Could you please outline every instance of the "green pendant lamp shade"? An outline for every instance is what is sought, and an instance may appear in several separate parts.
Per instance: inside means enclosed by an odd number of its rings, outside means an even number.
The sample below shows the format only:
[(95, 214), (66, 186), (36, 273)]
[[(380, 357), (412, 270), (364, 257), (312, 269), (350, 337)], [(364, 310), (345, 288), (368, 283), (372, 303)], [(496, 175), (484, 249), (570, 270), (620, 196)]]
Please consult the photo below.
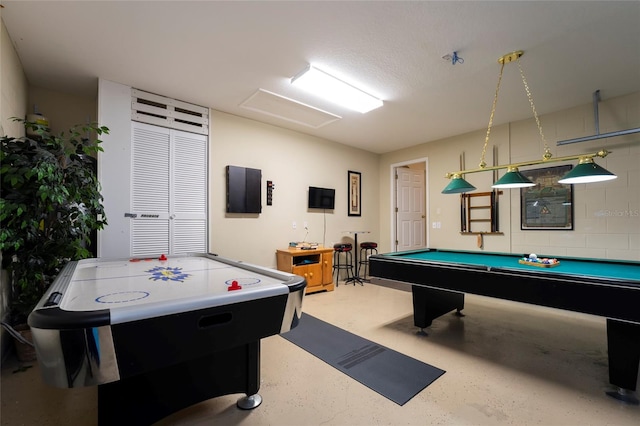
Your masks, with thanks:
[(535, 183), (532, 182), (519, 172), (517, 167), (508, 167), (507, 173), (492, 185), (492, 188), (501, 189), (507, 189), (529, 187), (535, 186)]
[(450, 182), (442, 191), (443, 194), (449, 194), (469, 192), (475, 190), (476, 188), (465, 180), (460, 174), (454, 174), (452, 177)]
[(598, 165), (593, 160), (593, 158), (581, 158), (579, 164), (557, 182), (561, 184), (573, 184), (598, 182), (616, 179), (617, 176)]

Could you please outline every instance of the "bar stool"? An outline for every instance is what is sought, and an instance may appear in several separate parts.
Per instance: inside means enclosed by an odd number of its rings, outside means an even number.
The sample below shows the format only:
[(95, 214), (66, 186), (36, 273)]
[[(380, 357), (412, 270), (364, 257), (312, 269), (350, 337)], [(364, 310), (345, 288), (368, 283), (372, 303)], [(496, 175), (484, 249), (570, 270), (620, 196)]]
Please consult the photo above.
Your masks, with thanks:
[(360, 257), (359, 264), (364, 267), (364, 274), (361, 278), (365, 281), (369, 281), (367, 277), (368, 268), (369, 262), (369, 256), (378, 253), (377, 248), (377, 242), (364, 242), (360, 244)]
[(333, 260), (333, 272), (336, 276), (336, 285), (337, 287), (341, 270), (346, 271), (347, 277), (345, 281), (353, 279), (353, 269), (352, 248), (352, 244), (348, 243), (336, 243), (333, 247), (334, 251)]

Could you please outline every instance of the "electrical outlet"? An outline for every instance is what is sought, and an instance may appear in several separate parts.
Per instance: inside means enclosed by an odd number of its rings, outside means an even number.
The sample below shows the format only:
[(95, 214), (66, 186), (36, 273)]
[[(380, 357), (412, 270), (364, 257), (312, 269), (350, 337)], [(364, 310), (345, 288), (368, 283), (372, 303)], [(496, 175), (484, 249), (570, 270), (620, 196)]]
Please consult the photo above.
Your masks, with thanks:
[(294, 220), (292, 223), (292, 227), (293, 229), (297, 229), (297, 224)]
[(308, 223), (306, 220), (304, 223), (304, 229), (307, 230), (308, 230)]

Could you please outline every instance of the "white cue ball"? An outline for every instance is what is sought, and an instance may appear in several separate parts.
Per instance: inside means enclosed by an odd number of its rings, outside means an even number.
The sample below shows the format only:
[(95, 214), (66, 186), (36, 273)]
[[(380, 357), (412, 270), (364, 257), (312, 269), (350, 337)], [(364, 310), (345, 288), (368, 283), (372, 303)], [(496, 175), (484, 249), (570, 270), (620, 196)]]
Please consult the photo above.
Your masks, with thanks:
[(535, 253), (531, 253), (529, 256), (530, 259), (535, 259), (533, 260), (537, 259), (537, 255)]

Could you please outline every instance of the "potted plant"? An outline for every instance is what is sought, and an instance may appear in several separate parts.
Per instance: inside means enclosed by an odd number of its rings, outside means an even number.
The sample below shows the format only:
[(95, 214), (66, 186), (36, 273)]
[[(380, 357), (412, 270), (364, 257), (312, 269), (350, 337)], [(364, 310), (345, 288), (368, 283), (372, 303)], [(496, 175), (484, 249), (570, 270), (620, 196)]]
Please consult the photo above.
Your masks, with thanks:
[(109, 131), (107, 127), (90, 124), (73, 127), (67, 134), (53, 135), (44, 125), (14, 117), (14, 121), (23, 121), (28, 136), (18, 138), (1, 136), (0, 169), (0, 250), (2, 254), (2, 268), (7, 270), (11, 286), (8, 324), (3, 322), (4, 327), (26, 324), (26, 319), (61, 269), (69, 261), (90, 257), (91, 234), (107, 225), (99, 183), (97, 179), (95, 154), (102, 149), (100, 135)]

